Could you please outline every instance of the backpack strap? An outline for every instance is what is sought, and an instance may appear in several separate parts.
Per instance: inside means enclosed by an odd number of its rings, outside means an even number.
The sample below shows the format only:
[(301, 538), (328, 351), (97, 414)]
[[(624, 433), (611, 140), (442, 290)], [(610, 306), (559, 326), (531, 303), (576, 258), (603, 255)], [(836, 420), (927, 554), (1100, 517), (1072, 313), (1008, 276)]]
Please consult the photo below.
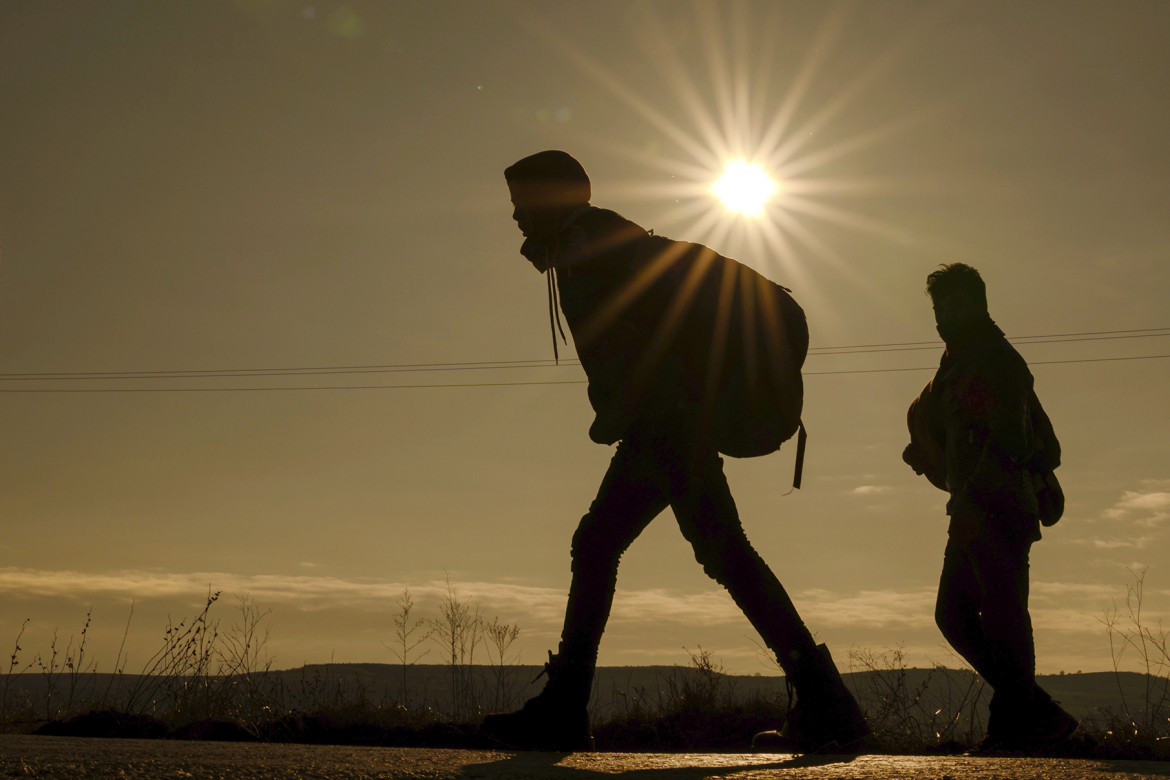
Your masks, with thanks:
[(807, 437), (807, 432), (802, 420), (799, 423), (797, 443), (797, 449), (794, 470), (793, 489), (798, 489), (801, 487), (803, 467)]

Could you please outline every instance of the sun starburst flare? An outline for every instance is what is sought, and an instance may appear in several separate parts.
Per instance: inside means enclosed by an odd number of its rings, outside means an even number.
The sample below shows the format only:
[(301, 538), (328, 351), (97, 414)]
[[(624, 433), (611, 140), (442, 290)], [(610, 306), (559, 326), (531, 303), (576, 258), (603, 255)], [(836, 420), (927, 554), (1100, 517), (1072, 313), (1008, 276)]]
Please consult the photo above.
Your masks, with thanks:
[(711, 187), (711, 191), (722, 203), (728, 211), (748, 216), (760, 216), (768, 202), (779, 189), (777, 182), (760, 166), (743, 160), (735, 160), (727, 164), (722, 175)]
[[(648, 72), (660, 76), (652, 90), (573, 42), (553, 21), (538, 14), (522, 16), (520, 23), (643, 123), (642, 133), (610, 132), (592, 143), (633, 168), (630, 181), (608, 180), (605, 191), (645, 201), (650, 211), (646, 224), (662, 234), (707, 245), (754, 268), (769, 279), (801, 291), (802, 299), (818, 304), (826, 274), (864, 286), (868, 283), (839, 252), (836, 238), (845, 229), (905, 244), (913, 239), (900, 226), (868, 214), (868, 204), (836, 197), (900, 186), (896, 182), (853, 172), (848, 164), (934, 115), (929, 107), (891, 117), (853, 117), (848, 114), (894, 67), (935, 16), (925, 12), (897, 38), (881, 42), (863, 68), (839, 70), (829, 67), (855, 12), (837, 4), (805, 17), (794, 17), (779, 3), (761, 3), (767, 14), (749, 15), (747, 5), (696, 2), (688, 14), (667, 22), (648, 4), (631, 11), (628, 20), (637, 26)], [(803, 53), (778, 46), (792, 22), (804, 26)], [(614, 301), (606, 316), (617, 317), (623, 301)]]

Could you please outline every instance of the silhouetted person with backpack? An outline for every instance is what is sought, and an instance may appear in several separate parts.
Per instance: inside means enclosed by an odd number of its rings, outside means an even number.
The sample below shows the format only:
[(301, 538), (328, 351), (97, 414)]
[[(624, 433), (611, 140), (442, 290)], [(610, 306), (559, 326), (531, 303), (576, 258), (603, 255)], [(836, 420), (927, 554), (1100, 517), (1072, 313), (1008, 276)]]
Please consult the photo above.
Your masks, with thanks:
[(1036, 685), (1034, 645), (1028, 606), (1030, 547), (1041, 538), (1040, 526), (1055, 523), (1063, 508), (1063, 496), (1052, 472), (1060, 463), (1060, 446), (1035, 393), (1029, 368), (988, 314), (985, 285), (976, 269), (957, 262), (928, 274), (926, 290), (932, 300), (937, 328), (946, 346), (937, 374), (911, 406), (908, 419), (912, 439), (902, 457), (917, 472), (948, 493), (948, 537), (936, 605), (936, 622), (949, 643), (993, 689), (986, 739), (980, 748), (989, 751), (1029, 751), (1063, 740), (1075, 730), (1077, 722)]
[[(711, 365), (738, 362), (747, 347), (720, 343), (714, 352), (697, 342), (713, 343), (705, 307), (714, 305), (720, 274), (704, 270), (730, 267), (723, 278), (733, 279), (737, 268), (704, 247), (655, 237), (618, 214), (589, 205), (591, 184), (582, 166), (566, 152), (545, 151), (520, 160), (505, 171), (517, 224), (525, 237), (520, 253), (549, 278), (550, 315), (556, 321), (558, 298), (588, 380), (588, 397), (597, 415), (588, 433), (595, 442), (618, 446), (596, 496), (572, 538), (572, 576), (560, 645), (546, 665), (547, 681), (542, 691), (516, 712), (486, 717), (481, 731), (513, 747), (565, 750), (583, 749), (589, 742), (588, 704), (601, 638), (611, 609), (620, 557), (653, 519), (669, 506), (704, 571), (724, 586), (775, 655), (795, 689), (796, 701), (784, 726), (783, 739), (792, 750), (856, 749), (869, 730), (824, 645), (816, 645), (785, 590), (746, 538), (723, 471), (719, 450), (773, 451), (780, 443), (719, 444), (736, 410), (720, 410), (704, 401), (729, 372)], [(808, 336), (801, 311), (792, 338), (805, 340), (796, 350), (802, 363)], [(760, 278), (761, 299), (786, 293)], [(766, 367), (755, 365), (747, 369), (733, 365), (731, 374), (754, 376)], [(778, 439), (792, 435), (793, 418)], [(739, 277), (747, 281), (754, 273), (744, 269)], [(792, 381), (799, 387), (799, 361)], [(751, 440), (753, 431), (738, 427)]]

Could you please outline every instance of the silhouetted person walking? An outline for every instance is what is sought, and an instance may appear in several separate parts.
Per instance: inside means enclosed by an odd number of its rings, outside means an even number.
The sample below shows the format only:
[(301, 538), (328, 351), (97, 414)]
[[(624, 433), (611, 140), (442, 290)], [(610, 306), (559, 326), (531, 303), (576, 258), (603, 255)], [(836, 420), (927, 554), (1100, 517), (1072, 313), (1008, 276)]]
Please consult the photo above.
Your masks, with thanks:
[[(520, 252), (540, 271), (549, 273), (550, 316), (554, 316), (557, 296), (589, 381), (588, 396), (597, 414), (589, 435), (595, 442), (618, 445), (597, 495), (573, 536), (571, 584), (559, 649), (549, 659), (545, 689), (516, 712), (486, 717), (481, 730), (512, 746), (569, 750), (582, 748), (589, 741), (588, 705), (600, 641), (611, 609), (620, 557), (654, 518), (669, 506), (703, 569), (725, 587), (770, 648), (796, 689), (796, 700), (783, 733), (794, 750), (816, 750), (833, 744), (845, 750), (869, 733), (825, 646), (816, 644), (779, 581), (749, 543), (743, 531), (702, 404), (703, 379), (687, 367), (696, 361), (687, 351), (686, 317), (679, 306), (700, 297), (672, 282), (670, 255), (646, 250), (656, 241), (645, 230), (615, 213), (590, 206), (590, 182), (580, 163), (562, 151), (545, 151), (520, 160), (505, 171), (518, 227), (526, 237)], [(677, 322), (680, 335), (664, 337)]]
[(937, 328), (946, 346), (937, 374), (911, 406), (908, 420), (912, 440), (903, 453), (904, 461), (950, 495), (946, 508), (950, 521), (935, 614), (937, 624), (948, 642), (993, 688), (985, 750), (1028, 750), (1067, 738), (1078, 724), (1036, 684), (1033, 636), (1028, 607), (1030, 547), (1041, 538), (1041, 520), (1051, 525), (1060, 515), (1049, 507), (1052, 490), (1058, 490), (1052, 472), (1059, 464), (1060, 446), (1033, 390), (1033, 379), (1025, 362), (988, 315), (985, 285), (976, 269), (957, 262), (928, 274), (926, 289), (932, 300)]

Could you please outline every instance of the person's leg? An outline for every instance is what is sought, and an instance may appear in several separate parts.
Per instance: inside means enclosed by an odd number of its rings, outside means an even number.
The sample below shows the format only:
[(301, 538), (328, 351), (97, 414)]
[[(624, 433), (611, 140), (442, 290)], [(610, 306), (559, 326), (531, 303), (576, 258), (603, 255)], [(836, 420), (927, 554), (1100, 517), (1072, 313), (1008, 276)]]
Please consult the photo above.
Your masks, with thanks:
[(573, 537), (571, 550), (572, 574), (559, 654), (591, 666), (595, 664), (601, 637), (609, 616), (616, 587), (617, 571), (621, 556), (646, 527), (668, 504), (653, 478), (653, 464), (647, 462), (646, 453), (635, 439), (620, 444), (588, 513), (583, 517)]
[(1030, 541), (1002, 533), (990, 522), (987, 529), (971, 544), (971, 559), (981, 595), (980, 609), (985, 671), (977, 669), (1002, 696), (1029, 701), (1035, 685), (1035, 663), (1033, 633), (1028, 609)]
[(758, 746), (780, 746), (805, 751), (828, 748), (851, 749), (870, 732), (852, 695), (848, 692), (825, 646), (816, 644), (785, 589), (746, 537), (718, 455), (712, 451), (688, 451), (685, 441), (660, 448), (662, 490), (668, 495), (682, 533), (692, 545), (696, 558), (708, 575), (724, 586), (775, 656), (796, 691), (797, 705), (790, 713), (783, 734), (773, 732), (757, 735)]
[(516, 712), (485, 717), (480, 731), (512, 746), (575, 751), (585, 746), (589, 732), (587, 709), (600, 641), (608, 618), (616, 585), (616, 574), (621, 555), (667, 503), (648, 473), (643, 450), (634, 442), (620, 443), (594, 501), (575, 532), (572, 545), (572, 574), (561, 641), (556, 655), (551, 655), (546, 670), (548, 678), (542, 691)]
[(1032, 749), (1067, 738), (1076, 728), (1077, 721), (1036, 684), (1034, 640), (1028, 605), (1029, 591), (1029, 558), (1031, 542), (1020, 533), (1012, 533), (1023, 524), (1015, 523), (1001, 527), (995, 525), (973, 545), (975, 570), (984, 594), (982, 609), (982, 626), (986, 649), (995, 676), (989, 680), (995, 689), (989, 721), (989, 736), (999, 737), (1002, 745), (1011, 748)]
[(711, 459), (682, 492), (672, 498), (671, 504), (684, 537), (691, 543), (696, 558), (706, 573), (724, 587), (775, 656), (788, 677), (794, 677), (802, 661), (815, 653), (816, 642), (800, 617), (787, 591), (746, 537), (719, 458), (712, 455)]
[(984, 638), (981, 611), (983, 600), (982, 590), (973, 565), (972, 556), (968, 545), (948, 541), (944, 554), (944, 558), (935, 605), (935, 621), (944, 637), (951, 646), (978, 674), (990, 683), (997, 676)]
[(1066, 738), (1076, 728), (1076, 721), (1035, 684), (1034, 642), (1028, 606), (1030, 541), (1021, 534), (1009, 532), (1017, 526), (1007, 525), (1008, 533), (992, 519), (977, 539), (945, 563), (936, 617), (949, 642), (993, 688), (985, 748), (1019, 750)]
[(989, 706), (989, 715), (984, 748), (993, 748), (1002, 745), (1018, 730), (1013, 723), (1013, 706), (997, 688), (997, 682), (1001, 680), (995, 660), (984, 634), (982, 611), (985, 598), (981, 581), (977, 574), (974, 558), (969, 542), (959, 543), (948, 539), (935, 606), (935, 621), (943, 636), (955, 651), (992, 687), (993, 693)]

